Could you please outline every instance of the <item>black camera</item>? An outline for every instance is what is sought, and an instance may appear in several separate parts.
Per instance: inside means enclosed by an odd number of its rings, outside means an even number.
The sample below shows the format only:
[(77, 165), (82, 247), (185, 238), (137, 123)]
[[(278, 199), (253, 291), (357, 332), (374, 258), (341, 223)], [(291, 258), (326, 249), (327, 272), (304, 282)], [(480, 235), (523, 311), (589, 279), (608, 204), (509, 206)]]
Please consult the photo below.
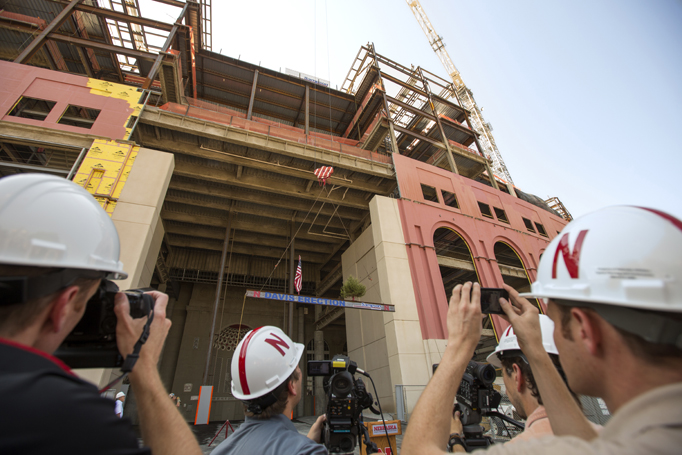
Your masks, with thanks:
[[(117, 285), (109, 280), (103, 279), (98, 289), (87, 303), (84, 315), (56, 352), (55, 356), (59, 358), (72, 368), (113, 368), (120, 367), (124, 360), (120, 354), (116, 342), (116, 330), (117, 320), (114, 310), (114, 302), (115, 296), (119, 289)], [(141, 289), (124, 291), (130, 304), (130, 313), (133, 318), (141, 318), (149, 315), (154, 308), (154, 299)]]
[(463, 426), (480, 424), (483, 416), (497, 409), (501, 401), (501, 395), (493, 386), (496, 376), (495, 368), (491, 365), (472, 361), (468, 364), (456, 396), (457, 402), (457, 409), (461, 414), (461, 420)]
[[(331, 361), (308, 361), (308, 376), (325, 376), (323, 386), (328, 399), (326, 414), (327, 418), (322, 433), (322, 441), (330, 453), (346, 453), (353, 452), (360, 432), (367, 433), (362, 421), (362, 410), (369, 408), (378, 415), (372, 406), (374, 397), (366, 391), (365, 385), (362, 379), (353, 377), (358, 370), (357, 365), (346, 356), (336, 355)], [(369, 439), (368, 434), (365, 440), (366, 445)]]

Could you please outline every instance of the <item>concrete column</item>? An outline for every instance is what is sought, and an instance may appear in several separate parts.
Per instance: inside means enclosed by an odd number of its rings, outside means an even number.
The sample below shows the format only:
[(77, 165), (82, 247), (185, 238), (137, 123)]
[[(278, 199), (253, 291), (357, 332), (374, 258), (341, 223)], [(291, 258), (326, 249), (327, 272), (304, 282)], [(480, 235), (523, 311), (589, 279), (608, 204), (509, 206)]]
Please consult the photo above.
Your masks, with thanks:
[[(304, 348), (304, 352), (299, 363), (302, 372), (301, 381), (301, 390), (302, 396), (297, 406), (296, 413), (299, 417), (305, 415), (305, 401), (307, 381), (307, 371), (305, 347)], [(298, 307), (298, 334), (297, 341), (305, 346), (305, 337), (304, 314), (304, 307)]]
[[(325, 411), (327, 402), (323, 387), (323, 377), (315, 377), (314, 384), (315, 410), (315, 415), (322, 415)], [(320, 330), (316, 330), (314, 333), (314, 356), (315, 360), (324, 360), (324, 333)], [(315, 313), (315, 320), (318, 319), (322, 311), (322, 307), (316, 304)]]

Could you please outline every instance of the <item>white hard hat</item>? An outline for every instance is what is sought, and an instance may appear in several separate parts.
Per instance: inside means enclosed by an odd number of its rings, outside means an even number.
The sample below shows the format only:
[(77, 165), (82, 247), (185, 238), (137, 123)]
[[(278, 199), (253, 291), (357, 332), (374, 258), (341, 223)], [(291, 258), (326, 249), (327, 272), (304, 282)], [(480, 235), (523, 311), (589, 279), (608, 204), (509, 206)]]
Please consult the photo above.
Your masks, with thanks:
[[(517, 355), (522, 353), (512, 326), (510, 325), (503, 333), (494, 352), (487, 357), (488, 364), (489, 363), (497, 368), (502, 368), (500, 357), (511, 353)], [(552, 320), (544, 314), (539, 314), (543, 347), (550, 354), (559, 354), (553, 338), (554, 324)]]
[(118, 392), (116, 396), (116, 399), (123, 397), (127, 396), (122, 392)]
[(618, 206), (605, 208), (581, 217), (571, 222), (552, 240), (543, 254), (538, 269), (536, 281), (532, 284), (531, 291), (523, 296), (585, 302), (646, 310), (672, 312), (682, 312), (682, 221), (672, 216), (654, 209), (626, 206)]
[(279, 328), (272, 326), (263, 326), (248, 332), (238, 345), (231, 363), (232, 385), (232, 393), (235, 398), (245, 401), (256, 399), (272, 391), (282, 384), (294, 372), (305, 349), (303, 344), (295, 343)]
[(17, 265), (41, 267), (54, 267), (64, 269), (82, 269), (106, 272), (109, 279), (123, 279), (127, 277), (119, 258), (120, 245), (118, 235), (113, 222), (91, 194), (81, 187), (63, 178), (35, 173), (8, 176), (0, 179), (0, 263)]

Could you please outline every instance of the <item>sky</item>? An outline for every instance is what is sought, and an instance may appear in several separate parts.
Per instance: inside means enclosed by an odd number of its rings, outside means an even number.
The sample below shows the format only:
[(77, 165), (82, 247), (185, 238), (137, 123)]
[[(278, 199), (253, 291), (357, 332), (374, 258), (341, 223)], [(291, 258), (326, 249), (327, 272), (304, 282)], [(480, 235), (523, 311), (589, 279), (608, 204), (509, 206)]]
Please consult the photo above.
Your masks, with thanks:
[[(682, 219), (682, 201), (678, 181), (682, 167), (682, 147), (677, 139), (682, 130), (682, 0), (633, 1), (629, 0), (558, 0), (554, 1), (528, 0), (420, 0), (466, 85), (472, 90), (486, 121), (492, 124), (495, 141), (516, 186), (543, 198), (558, 196), (574, 218), (608, 205), (637, 205), (661, 209)], [(404, 0), (311, 0), (238, 2), (222, 0), (213, 2), (212, 51), (279, 71), (289, 68), (331, 81), (331, 87), (341, 86), (361, 45), (373, 42), (377, 52), (404, 65), (420, 66), (447, 79), (447, 74)], [(172, 23), (180, 10), (146, 0), (139, 0), (142, 13)]]

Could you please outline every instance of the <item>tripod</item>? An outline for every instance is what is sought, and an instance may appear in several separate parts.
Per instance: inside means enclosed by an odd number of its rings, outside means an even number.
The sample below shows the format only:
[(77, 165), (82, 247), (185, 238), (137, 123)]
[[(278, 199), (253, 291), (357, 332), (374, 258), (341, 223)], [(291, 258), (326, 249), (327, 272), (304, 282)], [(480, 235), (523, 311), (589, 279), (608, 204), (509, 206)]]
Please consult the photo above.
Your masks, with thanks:
[(231, 425), (228, 419), (221, 427), (208, 445), (209, 448), (211, 445), (215, 440), (221, 432), (224, 427), (225, 429), (225, 438), (227, 438), (229, 429), (233, 429), (232, 430), (234, 434), (234, 429)]

